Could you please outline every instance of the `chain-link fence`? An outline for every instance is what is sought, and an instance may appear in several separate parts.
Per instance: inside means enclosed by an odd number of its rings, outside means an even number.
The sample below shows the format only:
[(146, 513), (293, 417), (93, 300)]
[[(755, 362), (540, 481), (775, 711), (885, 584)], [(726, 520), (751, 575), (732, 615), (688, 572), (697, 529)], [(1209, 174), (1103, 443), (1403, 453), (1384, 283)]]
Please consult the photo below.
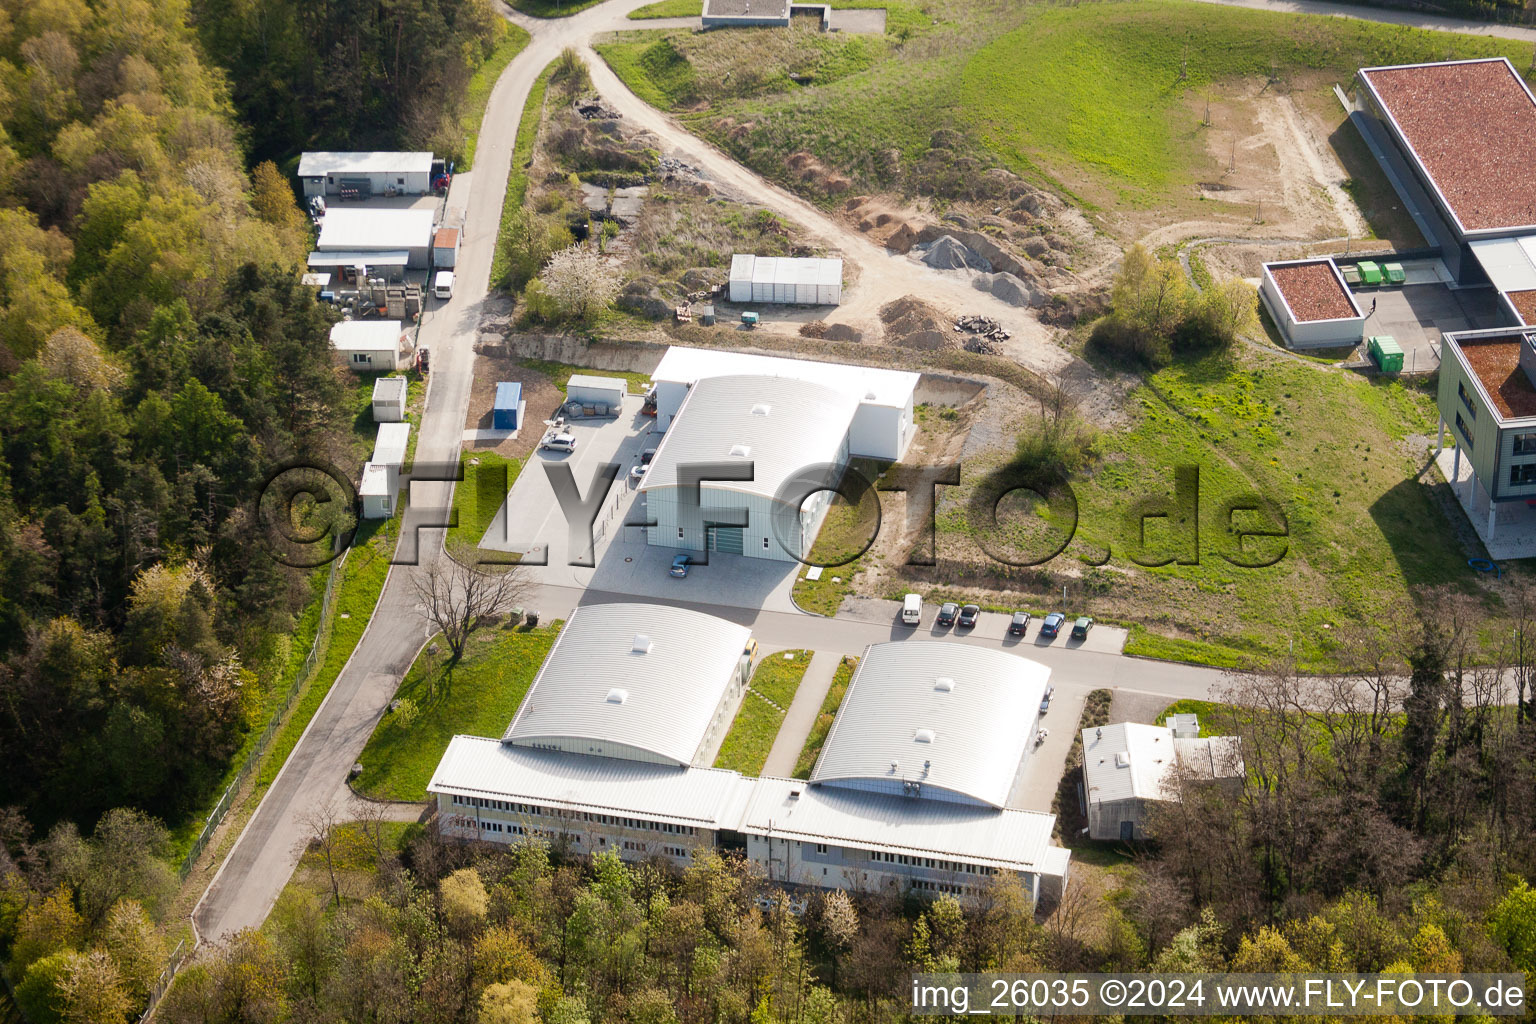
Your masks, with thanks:
[(179, 879), (184, 882), (233, 802), (236, 795), (258, 765), (296, 699), (310, 680), (324, 657), (328, 643), (330, 617), (348, 550), (331, 562), (324, 591), (314, 640), (304, 662), (260, 736), (247, 753), (243, 764), (210, 813), (203, 828), (179, 867)]

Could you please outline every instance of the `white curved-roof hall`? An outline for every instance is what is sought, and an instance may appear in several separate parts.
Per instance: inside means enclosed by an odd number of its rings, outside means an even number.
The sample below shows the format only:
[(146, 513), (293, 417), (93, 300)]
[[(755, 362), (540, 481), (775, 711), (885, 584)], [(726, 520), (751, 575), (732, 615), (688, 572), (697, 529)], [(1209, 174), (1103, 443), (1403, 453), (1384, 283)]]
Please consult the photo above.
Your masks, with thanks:
[(941, 799), (959, 799), (1004, 808), (1030, 741), (1050, 675), (1047, 666), (1006, 652), (948, 642), (912, 640), (871, 645), (861, 659), (810, 780), (814, 783)]
[(638, 603), (611, 603), (580, 606), (565, 625), (502, 740), (510, 744), (684, 765), (692, 765), (738, 670), (751, 629), (714, 616), (684, 608)]

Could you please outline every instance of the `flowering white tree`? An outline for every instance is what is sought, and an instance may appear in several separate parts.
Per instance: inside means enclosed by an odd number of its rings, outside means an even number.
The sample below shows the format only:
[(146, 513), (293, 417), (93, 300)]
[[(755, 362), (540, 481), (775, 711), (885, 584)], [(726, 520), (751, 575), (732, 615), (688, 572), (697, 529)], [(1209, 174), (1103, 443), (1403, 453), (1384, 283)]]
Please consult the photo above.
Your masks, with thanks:
[(562, 317), (576, 319), (589, 319), (608, 309), (618, 295), (620, 284), (619, 270), (610, 260), (594, 249), (578, 243), (554, 253), (540, 275), (545, 291)]

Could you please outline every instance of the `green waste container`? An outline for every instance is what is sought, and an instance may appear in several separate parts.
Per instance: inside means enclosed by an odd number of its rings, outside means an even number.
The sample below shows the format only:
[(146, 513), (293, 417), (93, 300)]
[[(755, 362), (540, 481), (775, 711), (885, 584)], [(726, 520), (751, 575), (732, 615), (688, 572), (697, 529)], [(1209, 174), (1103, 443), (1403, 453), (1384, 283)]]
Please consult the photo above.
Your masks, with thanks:
[(1381, 267), (1388, 283), (1400, 285), (1405, 282), (1405, 272), (1401, 264), (1395, 263), (1386, 263)]
[(1369, 286), (1376, 286), (1382, 284), (1384, 280), (1384, 276), (1380, 266), (1372, 261), (1359, 262), (1358, 267), (1363, 283)]
[(1399, 373), (1403, 368), (1404, 353), (1394, 337), (1388, 335), (1384, 336), (1372, 336), (1368, 343), (1368, 353), (1384, 373)]

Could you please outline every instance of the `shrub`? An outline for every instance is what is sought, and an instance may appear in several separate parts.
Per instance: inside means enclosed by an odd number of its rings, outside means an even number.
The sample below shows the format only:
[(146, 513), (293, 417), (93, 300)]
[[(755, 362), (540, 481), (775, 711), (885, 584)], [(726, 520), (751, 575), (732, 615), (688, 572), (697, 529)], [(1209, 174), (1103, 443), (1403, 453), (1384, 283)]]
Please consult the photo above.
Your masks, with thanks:
[(1256, 293), (1241, 280), (1230, 280), (1197, 293), (1190, 285), (1176, 259), (1158, 259), (1139, 244), (1127, 252), (1110, 294), (1110, 312), (1096, 323), (1089, 340), (1089, 348), (1117, 362), (1154, 369), (1168, 364), (1176, 355), (1194, 355), (1225, 351), (1243, 334), (1256, 326)]

